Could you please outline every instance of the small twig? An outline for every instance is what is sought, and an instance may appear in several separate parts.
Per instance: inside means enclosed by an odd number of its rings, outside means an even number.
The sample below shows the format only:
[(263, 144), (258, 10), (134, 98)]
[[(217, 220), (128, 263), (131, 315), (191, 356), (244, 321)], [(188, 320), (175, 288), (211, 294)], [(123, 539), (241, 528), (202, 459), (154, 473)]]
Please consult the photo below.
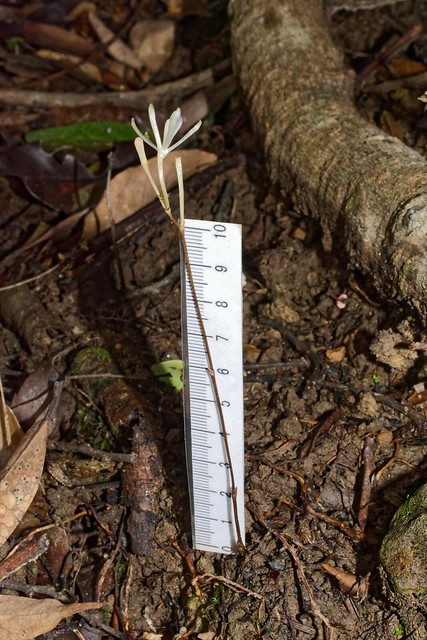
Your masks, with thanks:
[[(95, 600), (100, 601), (105, 595), (102, 589), (104, 582), (108, 582), (109, 574), (118, 555), (121, 550), (123, 543), (124, 517), (122, 517), (117, 537), (115, 546), (111, 555), (106, 560), (99, 572), (96, 580), (95, 589)], [(105, 531), (105, 528), (100, 520), (99, 520), (95, 511), (92, 512), (99, 526)], [(111, 532), (107, 532), (112, 538)], [(117, 560), (116, 565), (119, 564)]]
[(303, 356), (307, 357), (311, 364), (313, 371), (312, 376), (316, 374), (323, 361), (323, 356), (319, 355), (312, 351), (308, 343), (303, 342), (298, 339), (293, 332), (288, 329), (280, 322), (271, 318), (265, 317), (260, 317), (259, 320), (260, 324), (272, 327), (281, 333), (282, 337), (288, 342), (289, 342), (294, 349)]
[(423, 432), (426, 430), (427, 425), (427, 421), (417, 409), (408, 404), (405, 404), (398, 401), (391, 397), (385, 396), (383, 394), (375, 393), (374, 395), (376, 400), (380, 403), (391, 408), (400, 413), (406, 416)]
[(328, 415), (319, 425), (314, 428), (307, 439), (303, 444), (300, 450), (298, 457), (300, 459), (306, 458), (312, 451), (315, 446), (318, 439), (322, 434), (327, 432), (343, 418), (344, 414), (343, 409), (337, 409)]
[(126, 640), (127, 637), (126, 634), (116, 630), (97, 619), (95, 619), (89, 615), (84, 613), (85, 612), (80, 612), (79, 615), (94, 628), (96, 628), (115, 638), (119, 640)]
[(244, 364), (244, 370), (258, 370), (274, 368), (281, 368), (294, 367), (307, 366), (307, 358), (302, 357), (286, 360), (287, 361), (268, 362), (249, 364)]
[(122, 588), (121, 599), (122, 604), (121, 608), (122, 612), (123, 624), (124, 630), (129, 638), (130, 623), (129, 622), (129, 608), (130, 592), (133, 579), (133, 560), (131, 556), (129, 563), (125, 584)]
[(423, 26), (420, 24), (416, 24), (405, 32), (403, 35), (392, 42), (368, 63), (357, 75), (356, 82), (360, 83), (377, 71), (380, 66), (398, 52), (405, 49), (421, 35), (423, 31)]
[(195, 591), (198, 598), (203, 601), (204, 599), (203, 595), (196, 581), (198, 577), (197, 571), (192, 560), (189, 556), (187, 552), (183, 549), (181, 547), (176, 540), (172, 540), (171, 545), (179, 555), (184, 562), (190, 574), (193, 586)]
[(311, 506), (308, 496), (307, 488), (307, 484), (304, 478), (299, 474), (278, 465), (261, 456), (253, 456), (254, 459), (258, 459), (261, 463), (266, 465), (282, 474), (288, 475), (293, 478), (299, 483), (301, 491), (301, 496), (307, 513), (336, 527), (350, 538), (358, 542), (360, 542), (364, 537), (363, 533), (354, 529), (345, 523), (330, 516), (317, 511)]
[(374, 439), (369, 435), (365, 440), (363, 451), (363, 464), (362, 479), (357, 519), (362, 534), (365, 530), (367, 522), (372, 489), (372, 478), (375, 466), (373, 451), (374, 447)]
[(48, 275), (64, 265), (65, 260), (44, 271), (39, 274), (12, 284), (3, 286), (0, 287), (0, 292), (11, 290), (30, 283), (38, 280)]
[(110, 460), (116, 462), (120, 462), (131, 463), (135, 461), (136, 457), (134, 453), (124, 453), (104, 451), (95, 448), (85, 443), (64, 442), (60, 441), (54, 441), (47, 444), (49, 450), (54, 450), (80, 454), (99, 460)]
[(54, 586), (40, 585), (31, 585), (15, 580), (7, 578), (0, 583), (1, 589), (9, 589), (23, 593), (28, 596), (32, 596), (34, 594), (44, 595), (50, 598), (52, 598), (64, 604), (70, 604), (70, 598), (68, 594), (64, 592), (58, 592)]
[(222, 582), (231, 588), (234, 592), (242, 592), (259, 600), (263, 600), (265, 596), (253, 591), (248, 589), (242, 585), (220, 575), (216, 575), (209, 573), (205, 573), (201, 575), (198, 575), (191, 581), (194, 586), (202, 580), (206, 579), (210, 581), (217, 581)]
[(117, 290), (124, 290), (124, 277), (121, 259), (119, 254), (117, 242), (116, 227), (111, 205), (110, 189), (113, 164), (112, 160), (113, 158), (112, 151), (108, 155), (107, 179), (106, 186), (106, 202), (111, 238), (112, 248), (113, 250), (118, 271), (118, 277)]
[(327, 628), (329, 632), (329, 640), (333, 640), (334, 636), (334, 630), (326, 616), (323, 615), (315, 598), (312, 590), (309, 584), (302, 564), (294, 547), (290, 545), (284, 536), (270, 526), (259, 513), (253, 505), (250, 502), (247, 506), (256, 519), (275, 537), (279, 540), (292, 558), (298, 573), (311, 603), (313, 614), (321, 620)]
[[(381, 468), (375, 475), (375, 480), (378, 482), (386, 470), (393, 464), (398, 462), (408, 467), (417, 473), (423, 475), (423, 472), (418, 468), (400, 457), (401, 447), (402, 443), (398, 440), (394, 441), (395, 450), (393, 455)], [(416, 444), (416, 442), (411, 441), (411, 444)], [(421, 443), (425, 445), (425, 442)]]

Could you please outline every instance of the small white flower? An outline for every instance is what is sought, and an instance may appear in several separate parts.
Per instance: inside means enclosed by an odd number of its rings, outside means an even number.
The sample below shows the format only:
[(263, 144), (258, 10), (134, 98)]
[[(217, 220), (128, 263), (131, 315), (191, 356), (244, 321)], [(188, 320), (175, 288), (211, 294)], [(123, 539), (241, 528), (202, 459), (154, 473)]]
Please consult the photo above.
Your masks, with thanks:
[(146, 135), (141, 132), (137, 126), (134, 119), (131, 120), (131, 125), (139, 137), (147, 144), (156, 150), (159, 159), (162, 160), (168, 153), (176, 148), (180, 145), (201, 127), (201, 121), (197, 122), (182, 138), (173, 144), (172, 142), (182, 125), (183, 121), (181, 115), (181, 109), (177, 108), (166, 122), (164, 128), (162, 140), (157, 123), (154, 105), (150, 104), (148, 109), (148, 113), (151, 126), (155, 141), (154, 142)]

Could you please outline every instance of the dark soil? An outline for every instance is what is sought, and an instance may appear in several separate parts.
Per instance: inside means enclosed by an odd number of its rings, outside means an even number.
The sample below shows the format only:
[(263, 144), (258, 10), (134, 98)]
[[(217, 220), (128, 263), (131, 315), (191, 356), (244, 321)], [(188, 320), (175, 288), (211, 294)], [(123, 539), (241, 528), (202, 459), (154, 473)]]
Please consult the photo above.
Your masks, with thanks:
[[(0, 584), (4, 593), (44, 593), (107, 602), (103, 615), (91, 613), (63, 623), (44, 638), (99, 638), (221, 640), (336, 638), (378, 640), (407, 637), (404, 623), (379, 574), (379, 548), (395, 511), (409, 493), (421, 485), (426, 473), (425, 405), (422, 393), (415, 399), (413, 386), (426, 380), (424, 352), (410, 350), (411, 343), (424, 340), (424, 328), (408, 308), (396, 306), (371, 289), (369, 279), (354, 270), (340, 250), (325, 253), (319, 228), (292, 210), (290, 194), (279, 194), (272, 185), (238, 93), (234, 94), (204, 122), (197, 144), (219, 155), (219, 168), (204, 181), (196, 179), (187, 193), (187, 217), (240, 223), (243, 228), (244, 264), (244, 345), (246, 488), (246, 553), (242, 556), (223, 556), (192, 551), (191, 546), (181, 395), (150, 375), (150, 365), (181, 354), (180, 322), (179, 249), (173, 228), (157, 206), (149, 217), (142, 211), (137, 229), (114, 249), (79, 244), (79, 229), (21, 252), (22, 244), (40, 224), (55, 225), (65, 214), (30, 197), (14, 179), (1, 179), (1, 213), (4, 285), (33, 276), (67, 258), (59, 269), (25, 286), (0, 293), (2, 376), (9, 402), (27, 375), (53, 363), (65, 381), (57, 427), (51, 435), (42, 487), (23, 523), (2, 550), (2, 557), (33, 528), (51, 524), (49, 552)], [(134, 506), (121, 488), (128, 463), (108, 454), (131, 451), (133, 422), (126, 424), (118, 408), (114, 425), (93, 384), (81, 378), (76, 356), (85, 346), (107, 348), (116, 369), (140, 395), (141, 407), (159, 451), (162, 466), (161, 485), (153, 500), (158, 512), (152, 539), (131, 539), (127, 522)], [(158, 84), (227, 59), (227, 23), (220, 3), (212, 3), (212, 16), (202, 15), (203, 2), (178, 21), (178, 43), (172, 60), (153, 81)], [(347, 54), (351, 62), (350, 40), (363, 52), (368, 38), (351, 13), (335, 15), (336, 33), (347, 32)], [(369, 45), (375, 50), (405, 14), (405, 4), (382, 10)], [(388, 108), (402, 132), (407, 131), (415, 147), (423, 146), (423, 129), (415, 129), (414, 112), (392, 102)], [(114, 3), (102, 3), (101, 16), (114, 30), (123, 18)], [(34, 128), (65, 122), (54, 108), (37, 113)], [(47, 89), (83, 91), (78, 77), (68, 85), (66, 74), (47, 85)], [(24, 127), (13, 122), (4, 132), (3, 146), (19, 141)], [(142, 14), (161, 15), (162, 2), (145, 1)], [(98, 460), (73, 447), (87, 443), (103, 453)], [(374, 93), (360, 96), (363, 108), (373, 118)], [(97, 159), (97, 152), (76, 152), (87, 167)], [(13, 73), (14, 57), (9, 53), (9, 68), (1, 71), (4, 86)], [(377, 98), (375, 108), (383, 114), (385, 107)]]

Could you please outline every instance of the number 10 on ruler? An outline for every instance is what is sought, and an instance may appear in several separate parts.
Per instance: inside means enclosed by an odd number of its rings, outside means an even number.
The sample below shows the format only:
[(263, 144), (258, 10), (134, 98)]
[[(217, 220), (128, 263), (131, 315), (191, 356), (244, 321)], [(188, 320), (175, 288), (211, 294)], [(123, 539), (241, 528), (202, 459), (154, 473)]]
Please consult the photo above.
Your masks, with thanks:
[(184, 354), (184, 404), (186, 452), (192, 519), (193, 547), (200, 550), (224, 553), (235, 552), (238, 540), (232, 496), (230, 469), (231, 464), (237, 490), (237, 513), (240, 530), (244, 535), (244, 484), (243, 417), (242, 340), (242, 278), (241, 255), (241, 225), (197, 220), (186, 220), (184, 226), (187, 249), (197, 298), (210, 350), (226, 430), (230, 459), (227, 455), (217, 404), (209, 370), (208, 358), (187, 272), (182, 259), (182, 314)]

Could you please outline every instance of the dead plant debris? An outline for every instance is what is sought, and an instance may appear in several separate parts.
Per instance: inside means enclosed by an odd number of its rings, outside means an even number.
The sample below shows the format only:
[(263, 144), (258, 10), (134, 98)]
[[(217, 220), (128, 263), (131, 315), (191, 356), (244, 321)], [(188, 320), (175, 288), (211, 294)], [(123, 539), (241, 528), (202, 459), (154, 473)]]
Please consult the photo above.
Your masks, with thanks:
[[(356, 270), (352, 271), (337, 242), (328, 253), (317, 224), (293, 211), (290, 194), (278, 194), (269, 184), (265, 165), (232, 76), (226, 1), (58, 2), (13, 3), (0, 9), (1, 226), (3, 239), (0, 260), (0, 370), (5, 390), (0, 409), (0, 640), (32, 638), (150, 640), (359, 639), (415, 638), (425, 622), (425, 596), (392, 593), (379, 562), (381, 545), (397, 508), (425, 479), (427, 380), (425, 328), (409, 309), (392, 305)], [(145, 130), (147, 103), (154, 102), (160, 118), (182, 106), (185, 131), (204, 118), (195, 146), (183, 151), (187, 173), (187, 216), (243, 224), (244, 257), (247, 550), (241, 557), (211, 555), (192, 551), (180, 394), (149, 373), (155, 363), (180, 359), (179, 254), (170, 225), (147, 195), (132, 144), (110, 132), (104, 141), (84, 123), (128, 124), (133, 116)], [(348, 72), (358, 77), (356, 103), (363, 116), (424, 154), (427, 128), (419, 97), (426, 89), (425, 12), (421, 2), (357, 1), (341, 3), (335, 0), (328, 13), (335, 40), (342, 47)], [(401, 556), (393, 541), (387, 573)], [(169, 184), (172, 205), (178, 201), (173, 182)], [(111, 173), (109, 205), (104, 187)], [(25, 136), (36, 129), (37, 143)]]

